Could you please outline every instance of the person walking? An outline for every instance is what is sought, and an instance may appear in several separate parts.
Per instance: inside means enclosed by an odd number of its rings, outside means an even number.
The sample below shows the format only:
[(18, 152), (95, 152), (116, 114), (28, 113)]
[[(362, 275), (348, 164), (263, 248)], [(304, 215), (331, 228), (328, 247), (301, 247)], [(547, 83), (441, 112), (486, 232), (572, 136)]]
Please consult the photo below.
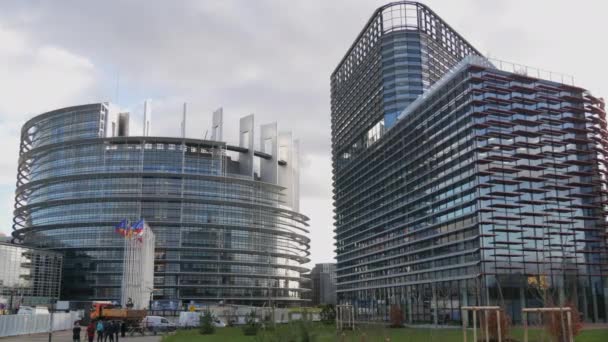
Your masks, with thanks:
[(95, 324), (94, 322), (90, 322), (87, 327), (86, 329), (86, 333), (88, 338), (88, 342), (92, 342), (94, 341), (95, 333)]
[(73, 332), (73, 342), (80, 342), (80, 338), (81, 330), (80, 324), (77, 322), (75, 322), (74, 325), (72, 332)]
[(111, 321), (105, 321), (104, 324), (104, 342), (108, 342), (108, 340), (111, 342), (113, 342), (113, 335), (114, 337), (112, 323)]
[(120, 327), (120, 323), (122, 322), (116, 321), (114, 323), (114, 329), (115, 338), (115, 342), (119, 342)]
[(121, 322), (121, 336), (124, 338), (126, 334), (127, 328), (127, 326), (125, 322), (123, 322), (125, 321)]
[(96, 327), (97, 335), (97, 342), (104, 342), (104, 326), (103, 321), (99, 320), (97, 323)]
[(109, 321), (108, 323), (110, 326), (110, 331), (108, 331), (108, 337), (110, 337), (110, 342), (114, 342), (114, 331), (116, 328), (116, 323), (112, 322), (114, 321)]

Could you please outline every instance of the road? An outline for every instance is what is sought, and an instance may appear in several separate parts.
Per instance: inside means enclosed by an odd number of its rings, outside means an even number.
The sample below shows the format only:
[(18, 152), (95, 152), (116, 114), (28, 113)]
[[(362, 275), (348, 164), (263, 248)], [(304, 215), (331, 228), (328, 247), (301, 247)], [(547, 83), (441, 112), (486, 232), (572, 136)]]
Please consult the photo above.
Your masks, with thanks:
[[(32, 335), (26, 335), (0, 338), (0, 342), (48, 342), (48, 334), (36, 334)], [(160, 336), (141, 336), (137, 337), (130, 337), (120, 338), (119, 341), (132, 342), (160, 342), (161, 338)], [(72, 342), (72, 335), (71, 331), (60, 331), (55, 333), (54, 331), (52, 341), (55, 342)], [(84, 333), (80, 340), (85, 342)]]

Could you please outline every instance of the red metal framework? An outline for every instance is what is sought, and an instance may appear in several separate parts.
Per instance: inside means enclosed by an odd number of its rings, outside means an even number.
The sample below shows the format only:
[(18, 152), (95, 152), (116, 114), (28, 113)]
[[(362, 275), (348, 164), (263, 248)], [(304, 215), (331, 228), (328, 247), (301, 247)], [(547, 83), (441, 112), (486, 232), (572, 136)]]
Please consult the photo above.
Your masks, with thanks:
[(475, 67), (471, 74), (474, 85), (472, 126), (475, 130), (477, 155), (477, 170), (479, 175), (480, 217), (484, 267), (483, 272), (489, 274), (520, 273), (526, 275), (575, 273), (579, 275), (604, 276), (608, 275), (606, 222), (608, 210), (607, 203), (608, 177), (605, 153), (608, 149), (605, 102), (580, 88), (520, 75)]

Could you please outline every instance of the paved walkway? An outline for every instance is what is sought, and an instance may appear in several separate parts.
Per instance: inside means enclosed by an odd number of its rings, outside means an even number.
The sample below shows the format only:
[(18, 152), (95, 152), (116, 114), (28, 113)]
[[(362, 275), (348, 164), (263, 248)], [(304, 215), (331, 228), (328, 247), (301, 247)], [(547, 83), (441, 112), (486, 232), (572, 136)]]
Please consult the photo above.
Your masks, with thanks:
[[(44, 334), (24, 335), (19, 336), (9, 337), (0, 338), (0, 342), (48, 342), (48, 333)], [(123, 341), (126, 342), (160, 342), (161, 338), (160, 336), (140, 336), (138, 337), (130, 337), (120, 338), (119, 342)], [(59, 331), (53, 333), (52, 342), (72, 342), (72, 335), (71, 331)], [(80, 341), (85, 342), (86, 340), (83, 336)]]

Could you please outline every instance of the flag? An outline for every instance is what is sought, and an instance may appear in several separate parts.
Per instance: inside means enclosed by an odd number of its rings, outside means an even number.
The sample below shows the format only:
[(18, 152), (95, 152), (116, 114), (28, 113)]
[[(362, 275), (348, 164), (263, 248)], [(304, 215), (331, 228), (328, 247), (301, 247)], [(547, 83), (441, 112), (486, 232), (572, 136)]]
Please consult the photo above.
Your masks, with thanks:
[(142, 219), (138, 221), (132, 226), (132, 228), (135, 234), (140, 234), (143, 232), (145, 223), (144, 219)]
[(139, 242), (142, 242), (143, 240), (143, 235), (145, 227), (145, 220), (143, 219), (141, 219), (134, 224), (132, 228), (132, 234), (136, 237)]
[(121, 235), (121, 236), (125, 236), (127, 232), (128, 228), (128, 223), (127, 219), (122, 219), (115, 227), (115, 232)]

